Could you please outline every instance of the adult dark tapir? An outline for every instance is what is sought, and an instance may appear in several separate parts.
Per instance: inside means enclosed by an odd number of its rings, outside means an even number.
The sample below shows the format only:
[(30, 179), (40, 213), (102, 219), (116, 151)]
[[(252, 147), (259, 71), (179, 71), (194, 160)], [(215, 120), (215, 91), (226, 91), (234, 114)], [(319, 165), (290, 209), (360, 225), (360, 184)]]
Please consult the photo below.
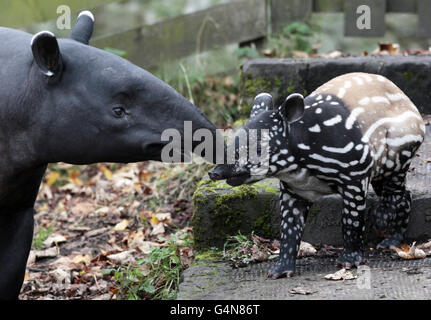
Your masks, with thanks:
[[(169, 143), (160, 137), (165, 129), (176, 129), (184, 140), (184, 121), (191, 121), (191, 133), (203, 128), (215, 133), (216, 128), (195, 106), (169, 86), (148, 72), (119, 57), (88, 45), (93, 30), (94, 16), (86, 10), (79, 17), (69, 39), (57, 39), (51, 32), (45, 31), (32, 35), (12, 29), (0, 28), (0, 237), (0, 299), (16, 299), (22, 286), (28, 255), (31, 247), (34, 223), (33, 217), (35, 200), (48, 163), (63, 162), (74, 164), (89, 164), (99, 162), (127, 163), (149, 160), (161, 160), (162, 149)], [(194, 141), (193, 148), (199, 143)]]

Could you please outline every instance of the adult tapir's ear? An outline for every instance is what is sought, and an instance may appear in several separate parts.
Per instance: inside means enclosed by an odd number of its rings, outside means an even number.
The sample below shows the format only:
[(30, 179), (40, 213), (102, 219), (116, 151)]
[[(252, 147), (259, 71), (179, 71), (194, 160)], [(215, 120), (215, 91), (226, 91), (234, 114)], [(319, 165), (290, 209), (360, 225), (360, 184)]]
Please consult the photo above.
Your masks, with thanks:
[(63, 67), (61, 55), (57, 40), (55, 36), (51, 32), (47, 31), (43, 31), (38, 33), (32, 38), (31, 43), (31, 47), (33, 55), (35, 61), (42, 73), (51, 79), (58, 79), (62, 72)]
[(271, 95), (267, 93), (261, 93), (255, 97), (250, 117), (251, 118), (255, 117), (263, 111), (265, 110), (269, 110), (273, 109), (273, 99)]
[(302, 117), (304, 113), (304, 97), (300, 94), (291, 94), (280, 107), (280, 111), (285, 120), (289, 123), (291, 123), (297, 121), (302, 118)]
[(95, 22), (94, 15), (89, 11), (84, 11), (79, 14), (79, 15), (77, 19), (77, 22), (71, 33), (70, 38), (77, 41), (88, 45), (94, 29), (94, 20)]

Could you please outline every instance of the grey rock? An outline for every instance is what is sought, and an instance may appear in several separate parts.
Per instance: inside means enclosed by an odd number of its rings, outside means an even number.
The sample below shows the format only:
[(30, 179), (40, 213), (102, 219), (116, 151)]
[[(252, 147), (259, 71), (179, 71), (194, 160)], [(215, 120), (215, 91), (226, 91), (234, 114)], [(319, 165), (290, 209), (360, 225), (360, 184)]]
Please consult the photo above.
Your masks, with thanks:
[(357, 57), (336, 58), (332, 59), (322, 58), (298, 59), (256, 59), (246, 62), (243, 66), (244, 96), (246, 105), (250, 105), (255, 95), (265, 91), (271, 93), (275, 98), (276, 105), (280, 105), (283, 100), (290, 94), (295, 92), (307, 95), (332, 78), (351, 72), (364, 72), (378, 74), (386, 77), (392, 81), (406, 93), (422, 113), (431, 114), (430, 100), (431, 96), (431, 77), (429, 73), (431, 66), (431, 56), (409, 56), (395, 55), (393, 56)]

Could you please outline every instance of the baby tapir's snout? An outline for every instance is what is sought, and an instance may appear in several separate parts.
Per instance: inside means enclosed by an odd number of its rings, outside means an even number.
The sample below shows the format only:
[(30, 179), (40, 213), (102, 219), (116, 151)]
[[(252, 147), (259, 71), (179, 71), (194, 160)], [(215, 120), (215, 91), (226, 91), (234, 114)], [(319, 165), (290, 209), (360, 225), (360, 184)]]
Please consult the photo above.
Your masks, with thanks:
[(210, 179), (214, 181), (227, 179), (228, 178), (232, 176), (234, 168), (232, 167), (234, 166), (224, 165), (218, 165), (213, 168), (213, 169), (209, 171), (209, 175)]
[(243, 168), (239, 168), (234, 165), (222, 164), (223, 165), (218, 165), (209, 171), (209, 176), (211, 180), (215, 181), (220, 180), (225, 180), (226, 178), (226, 183), (232, 186), (238, 186), (244, 184), (250, 177), (250, 173), (247, 169)]

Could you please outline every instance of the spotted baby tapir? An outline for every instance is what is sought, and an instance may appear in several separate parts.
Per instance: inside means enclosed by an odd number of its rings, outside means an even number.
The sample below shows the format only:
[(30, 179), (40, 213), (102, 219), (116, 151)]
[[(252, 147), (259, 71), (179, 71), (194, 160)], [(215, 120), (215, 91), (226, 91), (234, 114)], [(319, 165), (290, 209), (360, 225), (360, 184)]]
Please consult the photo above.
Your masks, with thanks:
[(339, 194), (343, 199), (342, 224), (344, 247), (336, 263), (347, 268), (363, 264), (363, 235), (367, 193), (370, 183), (379, 198), (379, 203), (375, 211), (375, 226), (385, 237), (378, 247), (400, 246), (407, 228), (411, 206), (411, 195), (406, 189), (406, 174), (414, 156), (424, 139), (425, 127), (422, 117), (413, 103), (393, 82), (379, 75), (360, 73), (352, 73), (337, 77), (321, 86), (305, 99), (299, 94), (291, 94), (280, 107), (273, 109), (273, 98), (264, 92), (255, 98), (250, 119), (244, 127), (247, 133), (252, 129), (269, 129), (269, 168), (265, 174), (251, 174), (259, 165), (250, 162), (218, 165), (209, 174), (213, 180), (227, 179), (227, 183), (234, 186), (251, 183), (269, 177), (280, 179), (281, 231), (280, 259), (267, 275), (274, 279), (285, 275), (292, 276), (295, 269), (295, 262), (307, 214), (312, 203), (324, 195)]

